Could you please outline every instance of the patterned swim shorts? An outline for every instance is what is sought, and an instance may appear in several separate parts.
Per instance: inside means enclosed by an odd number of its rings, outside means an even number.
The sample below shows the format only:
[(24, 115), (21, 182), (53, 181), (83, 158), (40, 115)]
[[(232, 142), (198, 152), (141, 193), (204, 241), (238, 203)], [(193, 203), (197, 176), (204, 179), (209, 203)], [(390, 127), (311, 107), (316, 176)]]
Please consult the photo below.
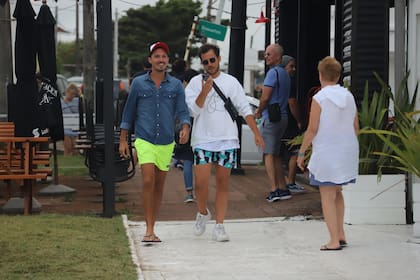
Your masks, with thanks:
[(197, 165), (212, 163), (216, 163), (221, 166), (223, 167), (232, 169), (232, 168), (236, 167), (237, 157), (236, 151), (235, 149), (231, 149), (222, 151), (209, 151), (198, 148), (194, 149), (194, 164)]

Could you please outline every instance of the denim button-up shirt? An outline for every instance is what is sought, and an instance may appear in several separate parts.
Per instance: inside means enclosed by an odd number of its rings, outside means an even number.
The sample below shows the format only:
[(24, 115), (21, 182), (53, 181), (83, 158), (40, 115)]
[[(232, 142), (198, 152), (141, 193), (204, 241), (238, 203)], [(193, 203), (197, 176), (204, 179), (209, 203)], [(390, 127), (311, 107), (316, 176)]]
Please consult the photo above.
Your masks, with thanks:
[(133, 80), (121, 120), (120, 129), (130, 129), (134, 122), (134, 126), (135, 137), (149, 142), (153, 144), (162, 145), (171, 144), (174, 140), (174, 131), (175, 119), (177, 118), (180, 124), (190, 124), (188, 108), (185, 101), (185, 95), (182, 83), (177, 79), (167, 74), (158, 89), (152, 80), (149, 73), (137, 77)]

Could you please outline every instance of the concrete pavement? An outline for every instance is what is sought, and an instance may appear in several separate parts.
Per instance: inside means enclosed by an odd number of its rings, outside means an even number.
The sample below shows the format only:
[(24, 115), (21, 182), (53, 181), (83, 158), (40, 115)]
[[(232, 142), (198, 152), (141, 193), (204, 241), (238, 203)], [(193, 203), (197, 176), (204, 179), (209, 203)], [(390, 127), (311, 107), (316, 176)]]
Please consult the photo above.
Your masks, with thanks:
[(328, 235), (325, 223), (321, 220), (309, 220), (304, 217), (285, 218), (281, 217), (256, 219), (230, 220), (225, 221), (225, 228), (230, 237), (230, 242), (219, 243), (211, 240), (211, 235), (214, 225), (214, 220), (209, 223), (203, 236), (197, 237), (192, 234), (193, 221), (180, 221), (158, 222), (156, 226), (156, 232), (163, 242), (150, 245), (141, 242), (145, 229), (145, 223), (130, 221), (124, 216), (125, 223), (130, 241), (134, 260), (138, 262), (139, 279), (152, 280), (224, 280), (230, 279), (239, 280), (256, 279), (260, 280), (283, 279), (343, 280), (400, 279), (420, 279), (420, 245), (407, 242), (412, 232), (412, 225), (381, 226), (377, 225), (345, 225), (349, 246), (341, 251), (320, 251), (319, 247), (327, 241)]

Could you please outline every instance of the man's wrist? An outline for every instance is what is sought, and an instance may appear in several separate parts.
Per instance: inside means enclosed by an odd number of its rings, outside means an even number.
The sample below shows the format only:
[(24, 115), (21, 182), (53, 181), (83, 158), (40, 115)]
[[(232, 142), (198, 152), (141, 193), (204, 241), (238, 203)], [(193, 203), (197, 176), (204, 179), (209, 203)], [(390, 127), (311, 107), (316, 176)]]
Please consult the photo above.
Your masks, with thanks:
[(298, 157), (304, 157), (305, 156), (305, 152), (303, 152), (299, 151), (298, 153)]

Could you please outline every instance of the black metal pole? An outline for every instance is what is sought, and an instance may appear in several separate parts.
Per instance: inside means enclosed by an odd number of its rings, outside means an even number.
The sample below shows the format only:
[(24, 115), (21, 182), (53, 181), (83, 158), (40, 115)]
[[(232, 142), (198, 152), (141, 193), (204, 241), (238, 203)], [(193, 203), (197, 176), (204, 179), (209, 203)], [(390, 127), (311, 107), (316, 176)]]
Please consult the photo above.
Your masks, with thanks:
[[(103, 87), (104, 76), (103, 53), (103, 38), (105, 31), (103, 30), (104, 26), (104, 0), (97, 0), (97, 5), (96, 9), (97, 13), (97, 77), (95, 85), (95, 120), (96, 124), (103, 124), (103, 100), (104, 96)], [(93, 121), (91, 125), (93, 126)], [(93, 127), (92, 131), (93, 134)]]
[[(265, 16), (270, 19), (270, 21), (266, 22), (265, 25), (265, 46), (264, 50), (271, 43), (271, 15), (272, 11), (271, 4), (271, 0), (266, 0), (266, 5), (265, 3), (266, 8), (266, 12), (265, 10), (266, 15)], [(264, 60), (265, 73), (267, 73), (268, 69), (268, 67), (265, 61)]]
[(98, 32), (100, 32), (101, 46), (98, 46), (98, 50), (101, 54), (103, 81), (103, 112), (110, 112), (106, 114), (103, 114), (104, 120), (104, 128), (105, 144), (104, 148), (105, 154), (105, 159), (104, 176), (102, 185), (103, 189), (103, 217), (112, 217), (115, 213), (115, 203), (114, 170), (115, 161), (114, 150), (114, 125), (113, 88), (113, 73), (112, 28), (111, 0), (101, 0), (102, 4), (102, 15), (101, 26), (98, 26)]
[[(246, 15), (247, 0), (232, 0), (231, 28), (230, 40), (229, 63), (228, 72), (235, 77), (243, 85), (244, 66), (245, 46)], [(240, 147), (237, 151), (238, 153), (237, 158), (238, 162), (236, 168), (232, 170), (232, 174), (245, 174), (241, 166), (241, 151), (242, 125), (240, 119), (237, 122), (240, 143)]]

